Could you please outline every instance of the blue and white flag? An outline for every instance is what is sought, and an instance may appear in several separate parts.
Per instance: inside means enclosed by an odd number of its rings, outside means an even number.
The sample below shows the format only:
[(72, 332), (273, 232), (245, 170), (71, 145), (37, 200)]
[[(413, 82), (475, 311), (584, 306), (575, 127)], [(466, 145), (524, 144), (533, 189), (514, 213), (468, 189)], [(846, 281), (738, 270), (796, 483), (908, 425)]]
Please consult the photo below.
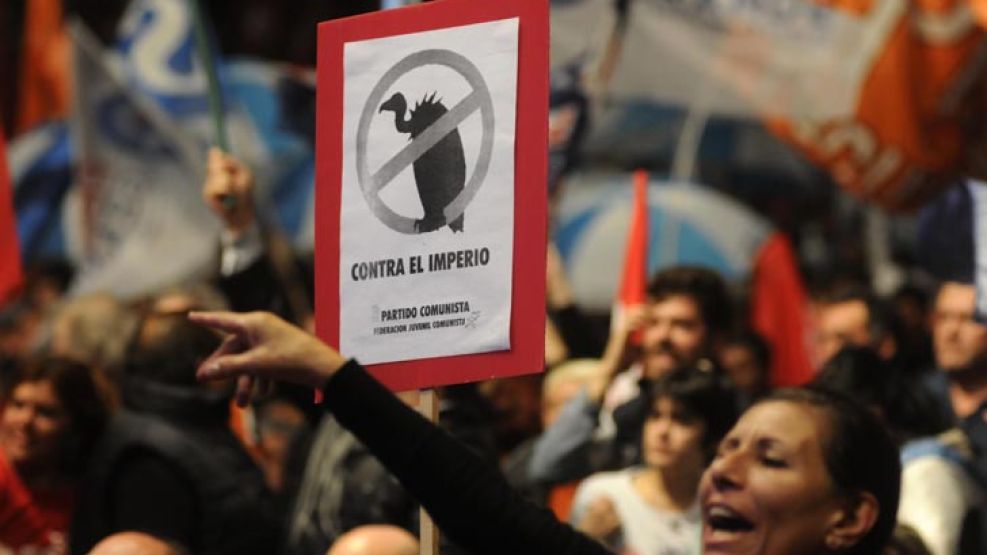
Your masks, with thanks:
[(157, 102), (167, 114), (179, 120), (184, 120), (208, 114), (209, 107), (205, 93), (207, 88), (207, 78), (196, 53), (194, 22), (187, 0), (135, 0), (130, 3), (120, 22), (116, 50), (122, 57), (124, 74), (127, 84)]
[[(257, 189), (255, 197), (261, 210), (298, 246), (311, 248), (312, 234), (307, 224), (312, 218), (312, 193), (314, 186), (314, 74), (279, 64), (250, 60), (227, 62), (210, 44), (223, 102), (223, 116), (232, 153), (250, 166), (254, 172)], [(121, 57), (124, 76), (128, 85), (150, 98), (184, 131), (204, 147), (216, 142), (209, 105), (207, 75), (197, 51), (194, 16), (189, 0), (133, 0), (121, 21), (115, 51)]]
[[(131, 88), (154, 101), (163, 112), (177, 123), (178, 127), (201, 143), (203, 150), (210, 144), (217, 144), (209, 102), (207, 73), (197, 50), (194, 16), (190, 0), (133, 0), (120, 21), (114, 52), (120, 56), (124, 82)], [(216, 68), (223, 107), (223, 116), (232, 153), (259, 168), (266, 166), (268, 159), (258, 140), (254, 127), (232, 96), (225, 65), (217, 50), (210, 43), (209, 50)]]

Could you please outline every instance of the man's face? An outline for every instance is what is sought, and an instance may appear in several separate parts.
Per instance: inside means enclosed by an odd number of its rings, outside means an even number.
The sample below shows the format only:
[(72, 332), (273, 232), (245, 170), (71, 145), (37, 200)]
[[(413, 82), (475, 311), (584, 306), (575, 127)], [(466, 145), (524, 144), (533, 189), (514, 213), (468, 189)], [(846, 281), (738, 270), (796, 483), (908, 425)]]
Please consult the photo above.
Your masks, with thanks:
[(707, 331), (697, 304), (691, 297), (684, 295), (674, 295), (658, 301), (651, 302), (648, 307), (648, 320), (643, 330), (642, 343), (642, 361), (645, 376), (650, 379), (656, 379), (678, 368), (695, 364), (706, 352)]
[(829, 303), (819, 307), (816, 314), (816, 335), (814, 347), (814, 359), (817, 366), (821, 366), (828, 361), (845, 346), (867, 347), (871, 345), (874, 339), (871, 335), (869, 327), (869, 311), (866, 303), (860, 300), (851, 300), (844, 302)]
[(967, 370), (987, 358), (987, 327), (973, 320), (976, 294), (975, 286), (951, 282), (943, 285), (937, 297), (932, 317), (933, 340), (936, 361), (940, 369), (948, 373)]
[(719, 360), (723, 368), (734, 384), (739, 390), (751, 394), (757, 394), (764, 386), (766, 368), (762, 368), (757, 358), (749, 346), (741, 343), (735, 343), (724, 346), (719, 353)]

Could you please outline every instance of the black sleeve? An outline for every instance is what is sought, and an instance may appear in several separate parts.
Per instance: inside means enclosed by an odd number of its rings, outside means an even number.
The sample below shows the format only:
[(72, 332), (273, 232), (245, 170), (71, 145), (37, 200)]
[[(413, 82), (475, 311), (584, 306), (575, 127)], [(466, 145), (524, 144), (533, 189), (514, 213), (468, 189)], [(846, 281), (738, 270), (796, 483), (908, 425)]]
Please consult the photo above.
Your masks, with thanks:
[(524, 500), (508, 486), (498, 471), (399, 400), (363, 370), (359, 364), (351, 360), (332, 377), (325, 389), (326, 406), (401, 482), (426, 509), (441, 530), (460, 546), (476, 554), (601, 555), (610, 553), (604, 547), (557, 520), (551, 512)]
[(199, 517), (197, 503), (192, 485), (186, 477), (168, 463), (148, 454), (136, 453), (129, 456), (125, 464), (120, 465), (121, 471), (113, 480), (111, 495), (111, 526), (114, 531), (137, 530), (171, 540), (193, 549)]

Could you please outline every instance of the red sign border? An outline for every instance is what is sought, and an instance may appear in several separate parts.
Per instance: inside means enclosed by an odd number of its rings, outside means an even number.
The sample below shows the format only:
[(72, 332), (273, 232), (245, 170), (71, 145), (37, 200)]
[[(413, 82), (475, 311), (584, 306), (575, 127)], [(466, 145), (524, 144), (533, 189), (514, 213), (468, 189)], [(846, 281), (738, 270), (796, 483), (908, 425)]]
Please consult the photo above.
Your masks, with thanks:
[(344, 43), (520, 17), (515, 156), (515, 194), (512, 311), (510, 330), (510, 351), (444, 357), (371, 365), (367, 369), (393, 391), (409, 390), (541, 372), (544, 365), (545, 309), (545, 254), (547, 237), (548, 51), (548, 0), (499, 0), (495, 3), (472, 0), (443, 0), (325, 22), (318, 25), (317, 113), (316, 118), (316, 317), (317, 335), (324, 341), (338, 348), (340, 315), (339, 282), (343, 107), (343, 57)]

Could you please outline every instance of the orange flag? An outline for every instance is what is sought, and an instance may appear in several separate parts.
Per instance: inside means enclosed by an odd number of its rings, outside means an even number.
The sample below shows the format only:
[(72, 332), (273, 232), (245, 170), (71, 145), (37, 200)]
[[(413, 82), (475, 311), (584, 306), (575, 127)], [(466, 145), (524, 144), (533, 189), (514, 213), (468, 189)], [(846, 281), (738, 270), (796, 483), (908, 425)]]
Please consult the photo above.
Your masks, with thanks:
[[(627, 308), (645, 303), (648, 265), (649, 234), (648, 229), (648, 173), (643, 170), (637, 170), (633, 175), (634, 196), (631, 219), (627, 238), (624, 262), (616, 303), (614, 316), (618, 317)], [(634, 341), (639, 341), (639, 337), (635, 337)]]
[(21, 61), (16, 133), (22, 132), (46, 120), (63, 117), (68, 113), (69, 99), (69, 40), (63, 24), (61, 0), (27, 0), (25, 14), (23, 53)]
[(0, 133), (0, 307), (12, 298), (19, 288), (23, 279), (12, 199), (12, 188), (7, 167), (6, 147), (2, 133)]
[[(970, 116), (961, 103), (977, 75), (987, 66), (982, 51), (987, 42), (987, 34), (981, 26), (987, 19), (987, 3), (983, 0), (915, 0), (900, 3), (900, 9), (888, 10), (892, 2), (869, 0), (815, 0), (821, 4), (862, 17), (884, 19), (886, 24), (878, 43), (874, 44), (869, 74), (860, 93), (856, 112), (849, 117), (826, 121), (798, 120), (775, 118), (768, 121), (770, 129), (794, 144), (816, 163), (826, 168), (838, 183), (855, 196), (891, 209), (912, 209), (918, 207), (953, 183), (953, 179), (941, 179), (959, 164), (965, 145), (963, 127)], [(982, 103), (965, 108), (979, 109)]]

